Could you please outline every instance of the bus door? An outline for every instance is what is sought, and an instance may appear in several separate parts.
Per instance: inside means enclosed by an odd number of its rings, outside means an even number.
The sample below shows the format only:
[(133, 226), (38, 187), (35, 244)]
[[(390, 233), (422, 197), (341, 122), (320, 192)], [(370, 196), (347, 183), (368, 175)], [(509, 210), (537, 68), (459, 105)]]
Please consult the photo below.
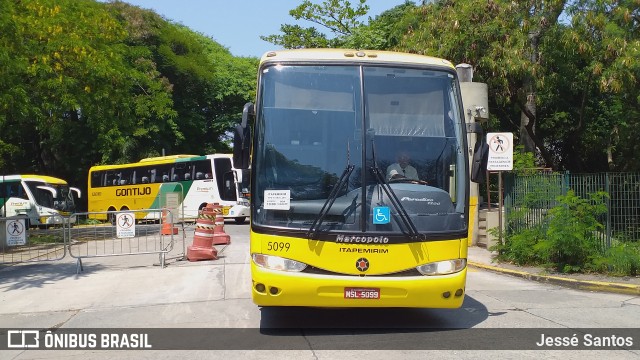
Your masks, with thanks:
[(214, 158), (214, 169), (217, 186), (219, 191), (220, 199), (224, 201), (231, 201), (235, 202), (237, 200), (236, 179), (232, 166), (230, 158)]

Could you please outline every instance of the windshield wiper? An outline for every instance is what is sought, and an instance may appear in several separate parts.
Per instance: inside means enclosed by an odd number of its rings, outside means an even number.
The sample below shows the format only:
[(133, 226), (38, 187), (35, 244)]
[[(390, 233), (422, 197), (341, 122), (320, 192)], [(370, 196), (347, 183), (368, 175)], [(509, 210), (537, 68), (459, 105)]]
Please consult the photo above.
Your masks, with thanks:
[(391, 202), (391, 205), (397, 210), (401, 220), (399, 223), (403, 224), (411, 239), (415, 241), (418, 240), (419, 234), (415, 225), (410, 218), (407, 212), (386, 180), (384, 175), (378, 166), (375, 151), (375, 143), (372, 135), (371, 139), (373, 167), (372, 165), (371, 170), (378, 184), (384, 191)]
[(337, 198), (339, 193), (341, 189), (347, 182), (349, 178), (355, 167), (353, 164), (348, 164), (345, 168), (341, 176), (338, 181), (333, 188), (331, 192), (325, 201), (320, 211), (312, 224), (309, 229), (307, 235), (309, 239), (314, 239), (317, 234), (324, 219), (328, 213)]

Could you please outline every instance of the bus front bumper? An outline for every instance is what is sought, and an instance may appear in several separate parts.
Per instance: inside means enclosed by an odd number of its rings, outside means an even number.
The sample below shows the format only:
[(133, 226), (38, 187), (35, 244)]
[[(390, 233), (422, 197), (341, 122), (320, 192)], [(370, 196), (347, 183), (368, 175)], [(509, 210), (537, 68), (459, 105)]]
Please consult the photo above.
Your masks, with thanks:
[[(458, 308), (462, 305), (464, 298), (467, 268), (457, 273), (437, 276), (412, 276), (408, 277), (378, 276), (363, 277), (351, 276), (329, 276), (267, 270), (252, 264), (252, 297), (255, 304), (261, 306), (299, 306), (322, 307), (403, 307), (426, 308)], [(379, 298), (352, 298), (348, 296), (354, 289), (363, 290), (368, 294), (379, 294)]]
[(235, 205), (231, 207), (230, 207), (226, 215), (223, 216), (226, 218), (239, 218), (243, 217), (245, 218), (250, 216), (250, 208), (246, 206), (240, 205)]

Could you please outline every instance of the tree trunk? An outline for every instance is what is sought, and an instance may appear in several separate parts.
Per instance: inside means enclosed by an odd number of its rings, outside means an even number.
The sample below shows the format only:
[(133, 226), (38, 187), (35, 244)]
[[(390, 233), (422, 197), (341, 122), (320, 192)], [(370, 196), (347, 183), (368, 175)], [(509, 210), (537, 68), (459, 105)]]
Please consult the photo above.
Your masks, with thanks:
[[(520, 142), (524, 147), (524, 151), (529, 152), (536, 153), (536, 146), (534, 141), (527, 130), (527, 127), (531, 121), (531, 130), (535, 135), (535, 120), (536, 112), (535, 93), (528, 93), (527, 96), (527, 100), (525, 104), (526, 112), (524, 111), (521, 112), (520, 125)], [(527, 114), (527, 113), (531, 114), (535, 118), (531, 119)]]

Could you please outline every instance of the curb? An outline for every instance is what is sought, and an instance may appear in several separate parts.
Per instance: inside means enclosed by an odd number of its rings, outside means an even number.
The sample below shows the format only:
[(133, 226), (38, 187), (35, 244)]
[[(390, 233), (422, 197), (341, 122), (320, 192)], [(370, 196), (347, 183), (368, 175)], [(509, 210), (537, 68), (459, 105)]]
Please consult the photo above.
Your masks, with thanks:
[(547, 283), (583, 290), (595, 291), (631, 295), (640, 295), (640, 285), (636, 285), (606, 282), (583, 280), (579, 280), (561, 277), (557, 276), (533, 274), (521, 271), (509, 269), (468, 261), (468, 265), (478, 268), (488, 270), (494, 272), (506, 274), (518, 277), (543, 283)]

